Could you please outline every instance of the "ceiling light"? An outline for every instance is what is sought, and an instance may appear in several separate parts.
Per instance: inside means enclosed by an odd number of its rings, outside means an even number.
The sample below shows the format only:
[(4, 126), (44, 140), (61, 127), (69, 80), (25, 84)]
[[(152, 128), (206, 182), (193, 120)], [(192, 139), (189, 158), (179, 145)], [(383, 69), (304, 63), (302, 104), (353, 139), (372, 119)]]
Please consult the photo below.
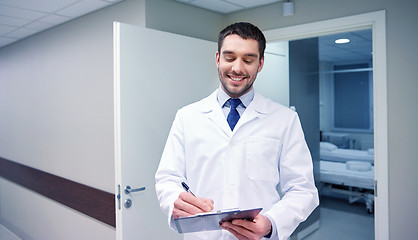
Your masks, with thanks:
[(294, 3), (289, 1), (289, 0), (283, 4), (283, 16), (293, 16), (294, 14)]
[(345, 44), (350, 42), (350, 39), (338, 39), (334, 41), (336, 42), (334, 43), (339, 44)]

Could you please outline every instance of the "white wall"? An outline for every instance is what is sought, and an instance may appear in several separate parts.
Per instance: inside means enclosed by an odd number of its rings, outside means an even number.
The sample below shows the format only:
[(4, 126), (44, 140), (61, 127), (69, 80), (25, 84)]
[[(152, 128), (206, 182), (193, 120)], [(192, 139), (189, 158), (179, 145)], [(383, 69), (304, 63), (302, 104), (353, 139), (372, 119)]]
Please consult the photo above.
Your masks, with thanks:
[[(1, 49), (0, 50), (0, 156), (71, 180), (113, 193), (114, 189), (113, 112), (113, 21), (117, 20), (138, 25), (145, 26), (145, 0), (128, 0), (67, 23)], [(115, 229), (5, 180), (0, 178), (1, 219), (34, 239), (115, 239)]]
[(214, 12), (181, 3), (177, 1), (169, 0), (146, 0), (146, 27), (154, 29), (193, 37), (211, 41), (217, 42), (218, 34), (223, 23), (223, 15), (219, 13)]
[(289, 68), (288, 41), (283, 42), (267, 43), (265, 53), (265, 57), (264, 66), (261, 72), (257, 75), (257, 79), (254, 84), (254, 88), (259, 92), (265, 96), (285, 106), (289, 106)]

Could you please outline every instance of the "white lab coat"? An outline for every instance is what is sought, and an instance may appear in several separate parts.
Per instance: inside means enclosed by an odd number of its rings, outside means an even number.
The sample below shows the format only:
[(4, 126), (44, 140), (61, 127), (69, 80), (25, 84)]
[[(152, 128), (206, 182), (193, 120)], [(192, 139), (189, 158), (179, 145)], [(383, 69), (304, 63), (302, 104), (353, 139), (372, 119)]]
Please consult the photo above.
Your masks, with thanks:
[[(186, 181), (194, 194), (200, 197), (214, 199), (214, 210), (236, 208), (242, 209), (263, 207), (262, 214), (266, 215), (271, 220), (275, 227), (271, 239), (285, 240), (291, 234), (301, 221), (305, 220), (318, 204), (318, 194), (314, 184), (312, 163), (311, 156), (305, 141), (299, 119), (295, 112), (279, 104), (275, 103), (255, 92), (254, 99), (248, 106), (235, 127), (234, 131), (231, 131), (217, 99), (217, 90), (208, 97), (181, 109), (177, 113), (168, 137), (156, 175), (156, 192), (162, 209), (168, 216), (168, 221), (171, 228), (175, 229), (175, 225), (172, 219), (173, 204), (183, 190), (181, 181)], [(225, 230), (184, 234), (184, 239), (236, 239), (233, 235), (226, 231)], [(280, 189), (284, 196), (282, 200), (276, 189)]]

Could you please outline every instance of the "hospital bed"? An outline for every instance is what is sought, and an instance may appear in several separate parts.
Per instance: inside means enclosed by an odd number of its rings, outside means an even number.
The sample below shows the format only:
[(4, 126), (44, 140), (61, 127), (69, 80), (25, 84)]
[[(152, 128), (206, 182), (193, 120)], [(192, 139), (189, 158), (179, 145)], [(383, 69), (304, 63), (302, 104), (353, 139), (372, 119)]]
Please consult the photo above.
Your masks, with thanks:
[(346, 194), (349, 198), (349, 202), (352, 203), (360, 200), (364, 200), (366, 204), (366, 208), (369, 213), (373, 213), (374, 193), (374, 154), (373, 150), (364, 150), (340, 149), (331, 143), (321, 142), (320, 145), (320, 172), (321, 192), (326, 193), (330, 192), (333, 193)]

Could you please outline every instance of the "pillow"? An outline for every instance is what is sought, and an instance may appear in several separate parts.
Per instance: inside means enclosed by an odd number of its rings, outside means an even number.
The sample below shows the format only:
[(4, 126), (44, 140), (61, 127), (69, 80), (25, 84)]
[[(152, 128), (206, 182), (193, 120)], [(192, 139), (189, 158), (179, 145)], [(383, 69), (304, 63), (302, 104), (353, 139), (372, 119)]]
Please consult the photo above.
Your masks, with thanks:
[(338, 148), (337, 146), (331, 143), (327, 142), (320, 142), (320, 150), (331, 151), (332, 151)]
[(346, 167), (348, 170), (357, 171), (370, 171), (372, 166), (370, 162), (356, 161), (349, 161), (347, 162), (346, 163)]

